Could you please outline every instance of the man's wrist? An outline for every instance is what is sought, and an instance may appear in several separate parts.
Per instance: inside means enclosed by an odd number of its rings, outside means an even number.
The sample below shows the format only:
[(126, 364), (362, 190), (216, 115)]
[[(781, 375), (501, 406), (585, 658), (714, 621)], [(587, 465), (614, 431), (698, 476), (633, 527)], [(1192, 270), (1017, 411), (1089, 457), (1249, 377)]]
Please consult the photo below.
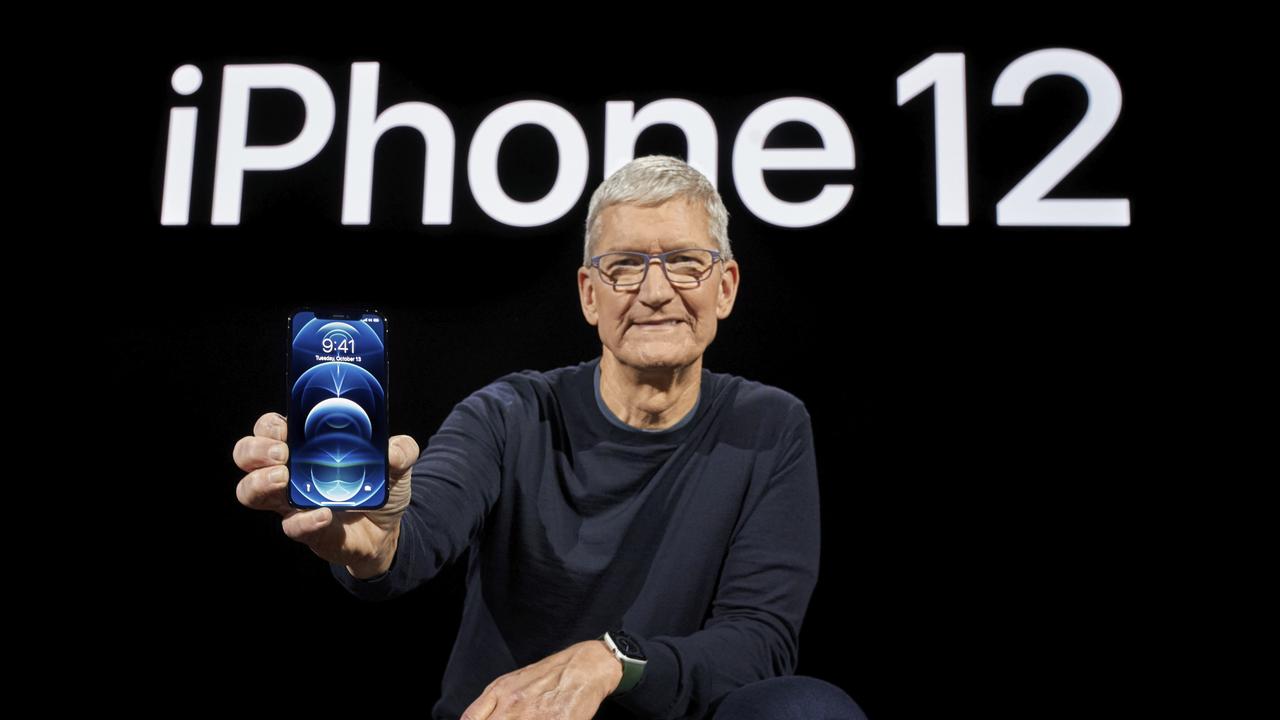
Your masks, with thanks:
[(625, 694), (640, 683), (647, 662), (647, 658), (639, 641), (620, 626), (607, 631), (597, 639), (605, 643), (607, 649), (618, 659), (622, 669), (622, 676), (611, 695)]
[(599, 639), (595, 642), (604, 650), (604, 657), (600, 663), (607, 666), (606, 678), (607, 677), (606, 689), (609, 694), (612, 694), (620, 684), (624, 674), (622, 661), (616, 656), (603, 639)]
[(379, 576), (387, 572), (393, 563), (398, 546), (398, 532), (396, 532), (388, 545), (390, 549), (370, 563), (347, 565), (346, 569), (355, 578), (365, 580)]

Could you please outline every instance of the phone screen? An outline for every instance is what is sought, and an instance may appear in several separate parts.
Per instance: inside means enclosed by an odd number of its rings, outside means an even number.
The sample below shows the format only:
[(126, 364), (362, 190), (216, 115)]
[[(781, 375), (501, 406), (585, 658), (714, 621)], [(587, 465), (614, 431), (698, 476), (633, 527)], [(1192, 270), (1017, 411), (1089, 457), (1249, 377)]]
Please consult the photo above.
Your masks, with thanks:
[(347, 311), (300, 309), (290, 315), (287, 378), (288, 391), (289, 503), (299, 508), (374, 509), (384, 506), (387, 498), (389, 432), (387, 405), (388, 358), (385, 347), (386, 320), (379, 312), (368, 310)]

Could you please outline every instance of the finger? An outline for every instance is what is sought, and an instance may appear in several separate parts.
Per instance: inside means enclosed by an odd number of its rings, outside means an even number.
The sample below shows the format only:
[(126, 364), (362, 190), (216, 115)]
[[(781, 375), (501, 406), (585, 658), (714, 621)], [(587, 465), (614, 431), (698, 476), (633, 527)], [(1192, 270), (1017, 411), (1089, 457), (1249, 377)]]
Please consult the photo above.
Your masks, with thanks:
[(286, 535), (292, 539), (308, 544), (312, 544), (318, 539), (318, 535), (326, 530), (333, 520), (333, 511), (327, 507), (313, 510), (299, 510), (288, 515), (282, 520), (282, 527)]
[(284, 464), (288, 458), (288, 443), (278, 441), (263, 437), (245, 436), (239, 440), (233, 449), (233, 457), (238, 467), (247, 472), (266, 466)]
[(410, 435), (398, 435), (390, 438), (389, 456), (392, 480), (398, 480), (409, 475), (412, 468), (418, 459), (420, 453), (418, 445)]
[(257, 469), (247, 474), (237, 485), (236, 496), (241, 504), (252, 509), (274, 511), (286, 516), (294, 509), (287, 501), (288, 470), (287, 466), (277, 465)]
[(287, 441), (287, 422), (286, 417), (274, 412), (270, 412), (261, 416), (255, 423), (253, 435), (257, 437), (262, 437), (280, 441)]

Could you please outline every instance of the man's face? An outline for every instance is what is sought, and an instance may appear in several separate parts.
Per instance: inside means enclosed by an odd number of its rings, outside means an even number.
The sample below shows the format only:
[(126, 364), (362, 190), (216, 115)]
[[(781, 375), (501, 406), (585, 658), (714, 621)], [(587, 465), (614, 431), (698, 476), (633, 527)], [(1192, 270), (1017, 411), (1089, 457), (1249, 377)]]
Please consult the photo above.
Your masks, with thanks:
[[(603, 346), (622, 364), (638, 368), (677, 368), (697, 363), (716, 334), (717, 321), (729, 317), (736, 295), (739, 277), (737, 261), (717, 262), (709, 275), (693, 288), (676, 288), (667, 280), (658, 261), (653, 260), (643, 284), (615, 288), (593, 268), (578, 269), (578, 283), (583, 313), (589, 323), (598, 327)], [(718, 244), (709, 236), (706, 210), (680, 197), (658, 206), (613, 205), (602, 212), (600, 235), (592, 252), (593, 256), (613, 251), (638, 251), (652, 253), (697, 247), (718, 251)], [(648, 320), (675, 318), (676, 324), (644, 325)]]

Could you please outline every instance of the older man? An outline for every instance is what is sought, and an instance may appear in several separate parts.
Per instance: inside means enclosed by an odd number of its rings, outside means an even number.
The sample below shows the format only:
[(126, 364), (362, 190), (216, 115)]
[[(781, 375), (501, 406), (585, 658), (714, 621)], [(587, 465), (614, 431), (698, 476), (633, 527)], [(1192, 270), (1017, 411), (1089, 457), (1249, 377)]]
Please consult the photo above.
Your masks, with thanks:
[[(545, 372), (526, 370), (498, 378), (457, 404), (420, 456), (409, 436), (393, 437), (391, 498), (381, 511), (333, 516), (332, 511), (282, 509), (286, 533), (329, 559), (334, 576), (349, 592), (372, 601), (394, 597), (423, 585), (470, 548), (464, 615), (432, 717), (471, 720), (609, 717), (751, 719), (863, 718), (857, 704), (834, 684), (794, 674), (800, 629), (820, 567), (819, 495), (810, 417), (802, 401), (781, 389), (702, 367), (702, 356), (733, 307), (740, 279), (721, 198), (705, 177), (675, 157), (649, 156), (634, 160), (607, 178), (592, 196), (586, 226), (583, 266), (576, 272), (582, 312), (602, 340), (601, 357)], [(258, 472), (278, 464), (266, 452), (284, 438), (280, 416), (268, 413), (259, 422), (259, 439), (246, 438), (242, 467)], [(241, 500), (252, 507), (274, 507), (258, 493), (250, 472)]]

